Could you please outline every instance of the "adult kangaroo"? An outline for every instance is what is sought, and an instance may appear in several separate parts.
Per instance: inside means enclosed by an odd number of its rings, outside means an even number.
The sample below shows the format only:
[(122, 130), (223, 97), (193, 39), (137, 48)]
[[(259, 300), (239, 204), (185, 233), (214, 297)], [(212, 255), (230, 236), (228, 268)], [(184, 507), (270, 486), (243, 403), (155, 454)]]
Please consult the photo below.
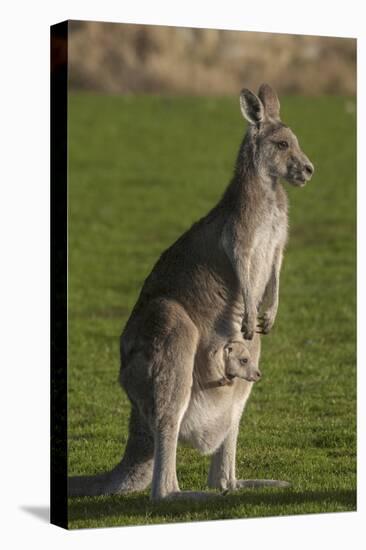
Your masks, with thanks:
[(287, 487), (286, 482), (271, 480), (237, 480), (235, 472), (235, 455), (240, 419), (254, 382), (235, 377), (232, 384), (216, 384), (223, 374), (216, 356), (229, 339), (243, 333), (253, 364), (258, 365), (260, 350), (260, 333), (265, 334), (273, 327), (278, 306), (279, 278), (283, 252), (287, 237), (287, 198), (280, 179), (301, 187), (311, 178), (314, 168), (300, 148), (296, 136), (279, 118), (280, 103), (275, 92), (268, 84), (262, 84), (257, 95), (245, 88), (240, 95), (241, 112), (249, 124), (238, 154), (233, 177), (220, 201), (207, 215), (196, 223), (163, 253), (144, 283), (137, 302), (125, 327), (120, 340), (121, 362), (120, 381), (131, 402), (129, 436), (123, 459), (112, 471), (95, 476), (72, 477), (69, 481), (69, 496), (111, 494), (143, 490), (152, 484), (152, 500), (184, 496), (200, 498), (208, 493), (180, 492), (176, 471), (176, 452), (178, 440), (189, 443), (204, 454), (213, 455), (208, 478), (208, 487), (223, 490), (255, 486)]

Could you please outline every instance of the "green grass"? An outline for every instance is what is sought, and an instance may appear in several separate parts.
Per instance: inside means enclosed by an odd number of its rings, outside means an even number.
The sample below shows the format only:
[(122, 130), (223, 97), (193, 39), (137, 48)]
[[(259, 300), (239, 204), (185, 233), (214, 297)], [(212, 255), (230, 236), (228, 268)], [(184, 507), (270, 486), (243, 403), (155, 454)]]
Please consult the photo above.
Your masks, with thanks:
[[(282, 273), (280, 307), (274, 330), (264, 338), (261, 366), (264, 378), (254, 389), (242, 421), (238, 445), (237, 470), (239, 478), (274, 478), (291, 480), (291, 490), (244, 490), (208, 503), (182, 502), (152, 505), (147, 492), (128, 496), (69, 499), (69, 526), (74, 528), (268, 516), (356, 510), (355, 212), (355, 118), (352, 99), (329, 97), (316, 98), (282, 97), (283, 118), (297, 134), (303, 148), (317, 168), (312, 182), (303, 189), (288, 188), (290, 203), (290, 237)], [(160, 253), (218, 200), (228, 182), (244, 128), (236, 99), (133, 97), (120, 97), (79, 94), (70, 96), (69, 137), (69, 474), (93, 474), (113, 467), (119, 460), (126, 442), (129, 405), (117, 382), (119, 367), (119, 335), (136, 300), (143, 281)], [(188, 448), (178, 448), (178, 475), (182, 489), (204, 490), (209, 459)]]

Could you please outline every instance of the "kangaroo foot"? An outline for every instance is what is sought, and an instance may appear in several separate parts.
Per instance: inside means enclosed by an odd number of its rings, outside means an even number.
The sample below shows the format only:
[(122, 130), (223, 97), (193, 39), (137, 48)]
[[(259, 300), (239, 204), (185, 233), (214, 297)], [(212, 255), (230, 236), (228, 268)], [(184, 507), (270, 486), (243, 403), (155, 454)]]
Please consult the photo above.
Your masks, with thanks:
[(236, 480), (234, 485), (231, 489), (235, 490), (245, 488), (263, 488), (267, 487), (276, 488), (287, 488), (291, 486), (290, 482), (279, 480), (272, 480), (268, 479), (258, 480), (254, 479), (252, 480)]
[(205, 492), (187, 491), (175, 491), (177, 492), (172, 492), (161, 498), (156, 500), (156, 502), (168, 501), (175, 500), (188, 500), (205, 501), (220, 497), (222, 496), (222, 494), (216, 493)]

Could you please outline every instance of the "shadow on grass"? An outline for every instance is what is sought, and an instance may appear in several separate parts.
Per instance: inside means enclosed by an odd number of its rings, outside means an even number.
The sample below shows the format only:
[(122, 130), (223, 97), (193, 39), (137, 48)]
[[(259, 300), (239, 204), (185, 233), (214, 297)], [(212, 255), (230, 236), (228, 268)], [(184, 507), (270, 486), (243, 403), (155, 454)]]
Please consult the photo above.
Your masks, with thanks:
[[(278, 507), (283, 507), (286, 514), (297, 513), (307, 513), (307, 510), (299, 511), (297, 507), (308, 504), (317, 506), (317, 513), (322, 511), (321, 504), (324, 508), (324, 512), (332, 511), (328, 506), (333, 504), (338, 511), (344, 506), (344, 511), (351, 510), (356, 510), (356, 490), (334, 490), (291, 492), (272, 492), (270, 490), (259, 493), (253, 493), (248, 491), (220, 496), (204, 501), (181, 500), (157, 503), (150, 502), (148, 494), (139, 494), (125, 496), (77, 498), (69, 500), (69, 521), (88, 519), (108, 520), (111, 516), (139, 517), (141, 522), (146, 518), (179, 521), (190, 521), (189, 515), (202, 514), (213, 519), (229, 519), (237, 516), (237, 510), (240, 505), (248, 509), (248, 513), (241, 517), (265, 516), (272, 515), (270, 511), (273, 507), (273, 515), (278, 515)], [(263, 510), (252, 515), (250, 508), (263, 506)]]

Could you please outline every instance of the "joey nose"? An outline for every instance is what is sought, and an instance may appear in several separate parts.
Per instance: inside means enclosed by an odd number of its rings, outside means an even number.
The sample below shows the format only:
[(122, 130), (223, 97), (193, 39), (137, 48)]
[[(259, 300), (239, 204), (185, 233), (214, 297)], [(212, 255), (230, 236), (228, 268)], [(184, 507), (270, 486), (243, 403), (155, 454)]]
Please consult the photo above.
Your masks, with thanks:
[(253, 371), (249, 379), (252, 382), (257, 382), (262, 378), (262, 374), (260, 370), (257, 370)]

